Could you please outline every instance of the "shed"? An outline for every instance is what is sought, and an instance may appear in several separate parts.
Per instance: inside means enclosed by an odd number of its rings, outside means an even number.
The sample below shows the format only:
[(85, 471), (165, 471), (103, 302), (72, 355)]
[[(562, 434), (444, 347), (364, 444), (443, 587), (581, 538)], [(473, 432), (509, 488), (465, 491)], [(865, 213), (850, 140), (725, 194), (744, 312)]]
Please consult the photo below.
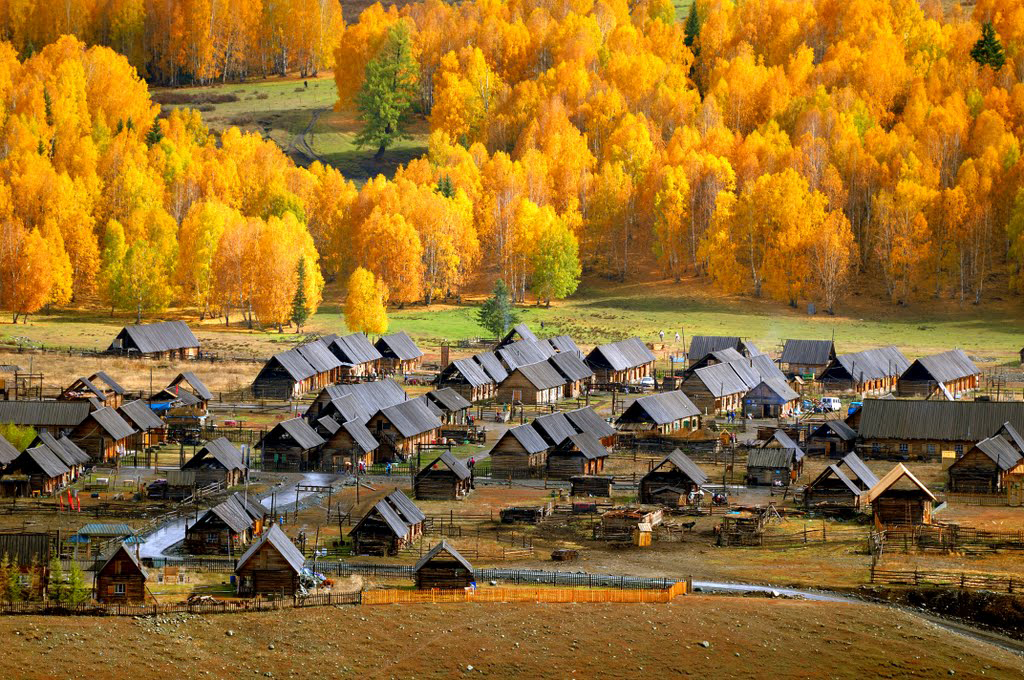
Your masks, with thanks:
[(320, 463), (320, 451), (327, 442), (301, 418), (294, 418), (277, 423), (259, 442), (264, 470), (306, 470), (314, 467)]
[(146, 401), (139, 399), (123, 403), (117, 410), (118, 414), (135, 429), (141, 439), (140, 443), (144, 448), (156, 447), (166, 439), (166, 423), (157, 415)]
[(455, 500), (469, 493), (472, 488), (472, 473), (465, 463), (459, 460), (451, 453), (446, 451), (429, 463), (414, 476), (414, 495), (417, 500)]
[(587, 433), (573, 433), (550, 450), (547, 457), (547, 473), (550, 478), (559, 479), (569, 479), (574, 476), (585, 475), (596, 475), (602, 471), (608, 452), (594, 436)]
[(464, 589), (475, 584), (474, 570), (471, 564), (452, 546), (443, 538), (438, 544), (424, 555), (416, 564), (413, 569), (417, 588), (423, 590), (437, 589), (442, 590)]
[(381, 356), (380, 365), (383, 370), (398, 373), (406, 373), (418, 370), (424, 354), (407, 334), (403, 331), (394, 334), (382, 336), (373, 344)]
[(611, 488), (614, 482), (614, 478), (609, 476), (586, 475), (570, 476), (570, 495), (574, 497), (602, 497), (607, 498), (611, 496)]
[(999, 433), (980, 441), (955, 461), (947, 470), (949, 490), (954, 492), (973, 493), (1002, 493), (1005, 488), (1005, 475), (1022, 460), (1022, 455), (1011, 440)]
[(200, 342), (188, 326), (183, 321), (170, 321), (139, 325), (129, 325), (122, 328), (107, 349), (107, 353), (124, 354), (135, 357), (171, 359), (189, 359), (198, 358), (200, 351)]
[(465, 397), (452, 388), (442, 388), (427, 392), (425, 396), (435, 413), (439, 417), (443, 424), (452, 425), (467, 425), (469, 409), (473, 406)]
[(173, 379), (169, 383), (167, 389), (187, 390), (203, 402), (204, 409), (209, 401), (213, 399), (213, 394), (201, 379), (192, 371), (185, 371), (180, 373)]
[(226, 437), (220, 437), (205, 444), (182, 466), (182, 470), (196, 470), (196, 485), (203, 486), (215, 483), (222, 483), (225, 488), (238, 485), (244, 482), (247, 469), (241, 453)]
[(285, 597), (293, 596), (299, 588), (298, 578), (305, 561), (303, 555), (288, 538), (279, 526), (274, 524), (245, 553), (239, 560), (235, 569), (238, 595), (279, 595)]
[(799, 375), (805, 378), (817, 379), (825, 369), (836, 357), (835, 346), (832, 340), (787, 339), (784, 344), (780, 361), (791, 374)]
[(757, 448), (748, 452), (746, 479), (748, 485), (788, 486), (797, 477), (796, 466), (796, 458), (794, 450), (781, 448)]
[(654, 467), (639, 482), (639, 497), (641, 503), (677, 506), (685, 504), (690, 493), (699, 490), (709, 481), (706, 473), (684, 453), (677, 448)]
[(586, 356), (585, 363), (594, 371), (594, 381), (599, 384), (625, 384), (635, 382), (646, 376), (653, 375), (655, 355), (639, 338), (633, 337), (625, 340), (596, 347)]
[(933, 506), (937, 500), (930, 490), (915, 477), (903, 464), (899, 463), (865, 494), (864, 501), (872, 506), (875, 524), (878, 529), (883, 529), (888, 526), (903, 525), (930, 524)]
[(103, 562), (96, 574), (96, 599), (102, 603), (135, 603), (142, 602), (146, 599), (148, 572), (141, 564), (137, 552), (137, 545), (131, 546), (121, 542)]
[(849, 453), (840, 462), (831, 464), (804, 488), (803, 501), (806, 506), (824, 506), (856, 509), (861, 507), (862, 496), (878, 483), (878, 479), (855, 453)]
[(821, 453), (830, 458), (838, 458), (854, 450), (857, 434), (855, 430), (842, 420), (830, 418), (809, 433), (807, 439), (807, 445), (810, 452)]
[(421, 510), (402, 492), (397, 489), (378, 502), (368, 511), (350, 531), (349, 536), (353, 543), (353, 553), (359, 555), (393, 556), (400, 550), (421, 536), (425, 517)]
[(978, 388), (980, 371), (971, 359), (959, 348), (949, 351), (916, 359), (900, 376), (897, 385), (897, 392), (900, 396), (928, 398), (938, 393), (952, 395), (957, 398), (963, 392)]
[(239, 501), (234, 496), (209, 509), (193, 524), (185, 529), (185, 545), (188, 552), (195, 555), (217, 554), (222, 555), (235, 555), (251, 540), (253, 533), (253, 519)]
[(494, 478), (528, 478), (536, 476), (546, 468), (547, 452), (550, 446), (532, 424), (523, 424), (511, 428), (501, 435), (490, 451), (491, 473)]
[(616, 420), (616, 427), (620, 432), (627, 431), (639, 434), (643, 433), (667, 435), (682, 430), (692, 431), (700, 428), (701, 412), (683, 392), (677, 390), (638, 397)]

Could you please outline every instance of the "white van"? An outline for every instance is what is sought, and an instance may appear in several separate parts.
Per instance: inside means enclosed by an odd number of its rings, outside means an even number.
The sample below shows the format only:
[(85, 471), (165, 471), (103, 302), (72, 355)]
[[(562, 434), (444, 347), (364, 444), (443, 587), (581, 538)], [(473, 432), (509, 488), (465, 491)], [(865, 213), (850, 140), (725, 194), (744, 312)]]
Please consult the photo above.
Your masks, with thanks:
[(840, 399), (836, 397), (823, 397), (821, 400), (822, 405), (829, 411), (839, 411), (842, 409), (842, 405)]

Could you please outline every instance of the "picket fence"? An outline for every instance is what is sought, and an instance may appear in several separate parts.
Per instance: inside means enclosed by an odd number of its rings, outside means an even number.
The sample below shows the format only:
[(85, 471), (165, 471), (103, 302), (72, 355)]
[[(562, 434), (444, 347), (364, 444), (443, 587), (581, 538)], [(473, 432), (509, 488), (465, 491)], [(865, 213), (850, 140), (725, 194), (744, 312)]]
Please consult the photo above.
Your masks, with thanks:
[(470, 603), (474, 602), (495, 603), (529, 602), (544, 603), (665, 603), (687, 593), (686, 582), (677, 582), (667, 589), (647, 590), (546, 588), (491, 588), (456, 590), (372, 590), (363, 592), (362, 603), (366, 605), (433, 603)]

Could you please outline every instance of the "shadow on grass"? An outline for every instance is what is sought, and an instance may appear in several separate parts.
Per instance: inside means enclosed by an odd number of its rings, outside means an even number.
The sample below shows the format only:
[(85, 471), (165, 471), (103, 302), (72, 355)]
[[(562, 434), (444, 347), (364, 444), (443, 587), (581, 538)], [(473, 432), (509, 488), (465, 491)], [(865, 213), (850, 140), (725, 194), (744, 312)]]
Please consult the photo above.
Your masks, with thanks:
[(388, 150), (380, 161), (374, 159), (374, 152), (370, 150), (354, 150), (321, 154), (325, 162), (335, 167), (348, 179), (359, 181), (365, 181), (382, 174), (386, 177), (391, 178), (399, 166), (407, 163), (427, 153), (427, 147), (423, 145)]

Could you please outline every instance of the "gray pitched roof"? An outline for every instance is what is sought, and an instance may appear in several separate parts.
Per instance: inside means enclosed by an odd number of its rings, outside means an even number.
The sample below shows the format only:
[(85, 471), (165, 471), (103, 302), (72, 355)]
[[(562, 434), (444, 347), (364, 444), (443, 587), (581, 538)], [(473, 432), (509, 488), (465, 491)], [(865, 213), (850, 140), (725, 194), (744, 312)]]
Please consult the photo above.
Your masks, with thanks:
[(0, 465), (7, 465), (14, 461), (20, 453), (9, 441), (2, 436), (0, 436)]
[(733, 347), (728, 347), (721, 349), (712, 351), (708, 356), (719, 362), (743, 361), (744, 357), (738, 350)]
[(325, 444), (325, 440), (311, 428), (305, 420), (301, 418), (294, 418), (280, 422), (276, 425), (267, 436), (279, 429), (284, 430), (298, 446), (304, 449), (312, 449)]
[(528, 327), (525, 323), (520, 323), (512, 327), (499, 342), (497, 346), (500, 348), (513, 343), (517, 335), (520, 340), (536, 341), (537, 337)]
[(441, 388), (443, 389), (433, 390), (426, 394), (427, 399), (445, 411), (450, 412), (454, 412), (466, 409), (471, 407), (471, 403), (460, 394), (451, 388)]
[(507, 377), (508, 372), (502, 364), (497, 355), (492, 352), (482, 352), (473, 356), (473, 360), (477, 362), (483, 369), (486, 375), (490, 377), (493, 382), (499, 383)]
[(555, 450), (560, 450), (565, 451), (571, 448), (579, 452), (586, 458), (590, 460), (606, 457), (610, 454), (593, 435), (585, 432), (581, 433), (575, 433), (571, 435), (557, 446)]
[(463, 480), (470, 477), (471, 473), (467, 465), (455, 457), (451, 452), (446, 451), (426, 465), (417, 473), (417, 477), (426, 473), (437, 463), (441, 463), (454, 473), (459, 479)]
[(345, 363), (353, 366), (378, 360), (382, 358), (381, 354), (369, 341), (363, 333), (354, 333), (346, 336), (333, 338), (328, 344), (332, 352)]
[(72, 427), (79, 425), (89, 416), (91, 410), (90, 403), (83, 401), (0, 401), (0, 422), (20, 425), (43, 426)]
[(894, 346), (890, 346), (861, 352), (838, 355), (835, 361), (830, 364), (821, 377), (826, 381), (833, 379), (843, 380), (851, 378), (858, 382), (881, 379), (902, 374), (909, 367), (910, 363), (904, 355)]
[(878, 482), (878, 478), (856, 454), (852, 452), (845, 455), (839, 465), (845, 465), (856, 479), (860, 481), (865, 490), (874, 487)]
[(381, 499), (365, 514), (353, 528), (351, 532), (356, 532), (366, 521), (370, 517), (375, 514), (381, 518), (394, 535), (401, 538), (405, 536), (409, 533), (410, 527), (400, 516), (394, 507), (384, 499)]
[(625, 340), (596, 347), (588, 354), (585, 361), (592, 369), (608, 369), (619, 371), (640, 366), (655, 361), (655, 356), (639, 338), (632, 337)]
[(808, 489), (812, 489), (831, 476), (835, 477), (843, 483), (849, 491), (855, 495), (859, 495), (862, 490), (835, 464), (830, 464), (813, 480), (807, 486)]
[(253, 496), (245, 494), (241, 492), (233, 492), (232, 497), (252, 519), (263, 519), (268, 513), (267, 508), (255, 500)]
[[(407, 395), (400, 385), (393, 380), (389, 378), (384, 380), (328, 386), (324, 391), (332, 401), (347, 396), (353, 398), (361, 415), (361, 419), (365, 423), (378, 412), (407, 400)], [(347, 413), (352, 409), (346, 408), (346, 416), (353, 417), (351, 413)]]
[(671, 464), (690, 479), (696, 486), (702, 486), (706, 484), (708, 480), (706, 473), (684, 453), (680, 449), (676, 448), (655, 467), (651, 470), (650, 474), (658, 470), (667, 464)]
[(551, 389), (565, 384), (566, 380), (549, 362), (543, 360), (536, 363), (518, 365), (512, 372), (518, 372), (535, 388), (539, 390)]
[(401, 490), (397, 489), (385, 497), (385, 498), (405, 521), (411, 525), (417, 524), (425, 520), (425, 515)]
[(509, 371), (526, 364), (533, 364), (544, 361), (556, 353), (550, 344), (534, 340), (520, 340), (498, 349), (496, 353)]
[(703, 336), (699, 335), (691, 338), (687, 356), (688, 360), (692, 362), (700, 360), (712, 352), (730, 347), (738, 350), (740, 343), (740, 337), (722, 336)]
[(85, 452), (71, 442), (65, 435), (58, 440), (46, 431), (40, 431), (34, 441), (30, 446), (40, 444), (44, 446), (57, 456), (57, 458), (69, 468), (76, 466), (87, 464), (91, 459)]
[(538, 453), (547, 449), (549, 445), (535, 428), (529, 424), (523, 424), (508, 429), (502, 437), (509, 436), (513, 437), (528, 453)]
[(601, 439), (615, 435), (616, 431), (614, 427), (595, 412), (592, 407), (589, 406), (565, 412), (565, 416), (577, 431), (588, 432), (599, 439)]
[(486, 372), (483, 367), (472, 358), (455, 359), (441, 374), (441, 382), (450, 381), (456, 372), (470, 385), (475, 388), (494, 383), (494, 381)]
[(333, 435), (341, 428), (341, 424), (333, 418), (329, 416), (324, 416), (316, 420), (314, 429), (316, 429), (325, 439), (329, 437), (325, 435)]
[(25, 450), (21, 455), (35, 463), (40, 470), (51, 478), (56, 478), (71, 471), (57, 456), (57, 455), (44, 445), (40, 445)]
[(236, 572), (243, 567), (260, 548), (269, 543), (285, 560), (294, 572), (298, 573), (302, 570), (305, 560), (301, 553), (288, 538), (278, 525), (274, 524), (261, 537), (258, 541), (253, 544), (239, 560), (236, 566)]
[(781, 399), (786, 402), (798, 399), (800, 395), (795, 391), (784, 381), (780, 381), (776, 379), (764, 379), (759, 384), (763, 384)]
[(786, 382), (786, 377), (777, 364), (767, 355), (763, 354), (741, 360), (764, 379), (773, 379)]
[(121, 395), (125, 394), (125, 389), (108, 374), (104, 371), (98, 371), (90, 375), (88, 379), (94, 383), (98, 381), (105, 384), (115, 393)]
[(120, 542), (114, 547), (100, 565), (98, 571), (102, 571), (122, 550), (132, 563), (138, 568), (144, 579), (148, 579), (148, 573), (146, 569), (141, 563), (136, 553), (135, 549), (123, 542)]
[(754, 467), (783, 468), (789, 468), (794, 459), (794, 455), (793, 451), (788, 449), (766, 448), (752, 449), (748, 454), (747, 465), (748, 469)]
[(428, 407), (425, 397), (420, 396), (383, 409), (381, 413), (399, 432), (404, 437), (411, 437), (441, 427), (441, 421)]
[(425, 554), (414, 566), (413, 571), (417, 572), (443, 551), (455, 560), (469, 572), (473, 572), (473, 567), (460, 553), (443, 538), (441, 542)]
[(276, 363), (282, 367), (294, 381), (300, 382), (309, 378), (317, 374), (317, 370), (309, 364), (309, 363), (301, 353), (294, 349), (291, 349), (272, 356), (268, 363)]
[(374, 345), (383, 358), (394, 358), (405, 361), (417, 359), (423, 356), (423, 352), (418, 347), (412, 339), (403, 331), (397, 333), (380, 337)]
[(342, 363), (330, 350), (322, 340), (319, 339), (312, 342), (294, 348), (316, 372), (321, 373), (329, 372), (340, 367)]
[(583, 353), (573, 339), (568, 335), (561, 335), (545, 339), (546, 341), (556, 352), (573, 354), (582, 359)]
[(123, 405), (116, 410), (121, 414), (129, 419), (139, 431), (145, 431), (164, 428), (165, 424), (153, 411), (145, 401), (140, 399), (121, 404)]
[(1008, 421), (1019, 432), (1024, 431), (1024, 402), (936, 401), (877, 399), (865, 399), (860, 411), (859, 434), (862, 439), (916, 439), (942, 441), (976, 442), (993, 435)]
[(997, 433), (1001, 435), (1006, 436), (1017, 451), (1024, 455), (1024, 438), (1009, 422), (1005, 422)]
[(834, 342), (829, 340), (786, 339), (781, 358), (782, 363), (815, 366), (825, 366), (834, 356)]
[(572, 426), (565, 413), (557, 412), (536, 417), (533, 421), (532, 425), (550, 445), (555, 445), (559, 444), (572, 435), (577, 433), (577, 429)]
[(1013, 467), (1021, 460), (1022, 456), (1007, 439), (1000, 435), (995, 435), (977, 443), (975, 447), (990, 458), (1003, 471), (1008, 470)]
[(228, 499), (217, 505), (209, 509), (206, 514), (207, 516), (212, 515), (218, 518), (234, 532), (239, 533), (243, 532), (249, 528), (252, 524), (252, 520), (249, 515), (239, 502), (233, 497), (229, 497)]
[(92, 412), (90, 415), (109, 436), (116, 440), (123, 440), (136, 432), (114, 409), (107, 407), (103, 407)]
[(799, 460), (803, 458), (805, 454), (795, 441), (782, 429), (776, 429), (768, 442), (774, 441), (779, 443), (782, 448), (792, 450), (797, 460)]
[[(115, 338), (127, 339), (138, 348), (140, 352), (144, 354), (196, 347), (200, 346), (198, 339), (183, 321), (170, 321), (139, 325), (129, 325), (124, 327)], [(116, 346), (112, 343), (108, 350), (114, 350)]]
[(659, 425), (670, 423), (682, 419), (700, 415), (700, 411), (685, 394), (679, 390), (648, 395), (638, 398), (620, 416), (620, 421), (631, 411), (633, 416), (637, 410), (647, 414), (651, 421)]
[(742, 379), (735, 368), (730, 363), (720, 363), (696, 369), (694, 375), (714, 397), (722, 397), (733, 394), (744, 393), (750, 389), (746, 381)]
[(823, 437), (830, 436), (828, 432), (830, 431), (844, 441), (852, 441), (856, 439), (857, 433), (844, 421), (836, 419), (826, 421), (810, 434), (811, 437)]
[(365, 454), (378, 448), (379, 444), (365, 424), (357, 420), (350, 420), (341, 425), (352, 438), (355, 443)]
[(213, 398), (213, 394), (197, 375), (192, 371), (185, 371), (178, 374), (168, 385), (168, 390), (185, 381), (194, 391), (196, 395), (203, 399), (208, 401)]
[(569, 352), (560, 352), (550, 357), (548, 361), (567, 381), (574, 382), (589, 379), (594, 375), (593, 371), (581, 360), (577, 354)]
[(90, 394), (100, 399), (106, 399), (106, 394), (101, 389), (88, 378), (84, 377), (79, 377), (66, 388), (61, 394), (61, 398), (79, 398), (85, 394)]
[(185, 464), (182, 469), (188, 469), (198, 465), (202, 461), (209, 457), (216, 461), (226, 470), (245, 469), (244, 461), (241, 452), (225, 437), (220, 437), (204, 444)]
[(955, 349), (943, 353), (922, 357), (913, 362), (903, 373), (901, 377), (913, 380), (920, 380), (930, 378), (942, 383), (979, 374), (980, 371), (961, 349)]

